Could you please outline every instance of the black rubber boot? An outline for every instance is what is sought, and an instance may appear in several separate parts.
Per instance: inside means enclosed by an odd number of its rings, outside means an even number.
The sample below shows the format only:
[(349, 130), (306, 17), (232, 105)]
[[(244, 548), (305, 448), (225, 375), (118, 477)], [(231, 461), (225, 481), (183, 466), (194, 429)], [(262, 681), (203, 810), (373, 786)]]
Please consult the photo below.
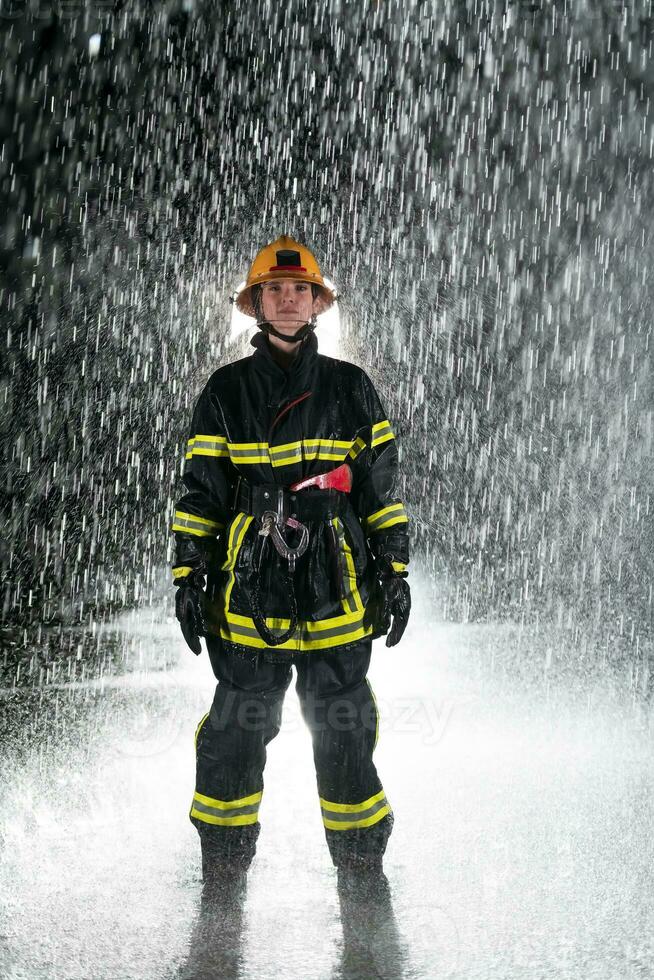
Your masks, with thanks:
[(393, 825), (393, 814), (389, 813), (373, 827), (336, 831), (326, 830), (326, 837), (333, 864), (338, 869), (348, 869), (382, 873), (382, 860)]
[(222, 899), (226, 902), (237, 901), (244, 895), (247, 872), (255, 854), (260, 825), (258, 823), (239, 827), (223, 827), (200, 832), (200, 836), (202, 863), (203, 899)]

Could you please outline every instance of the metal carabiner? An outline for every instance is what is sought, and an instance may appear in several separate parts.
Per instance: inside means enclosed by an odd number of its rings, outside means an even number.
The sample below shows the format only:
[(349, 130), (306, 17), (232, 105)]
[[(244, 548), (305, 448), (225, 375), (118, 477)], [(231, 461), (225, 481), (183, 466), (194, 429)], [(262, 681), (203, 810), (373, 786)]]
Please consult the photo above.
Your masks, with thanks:
[[(278, 553), (289, 562), (289, 570), (292, 574), (295, 569), (295, 560), (303, 555), (308, 545), (309, 537), (308, 528), (300, 522), (290, 517), (280, 526), (278, 513), (271, 511), (265, 511), (261, 516), (261, 528), (257, 534), (264, 536), (269, 536)], [(284, 524), (301, 533), (300, 541), (295, 548), (291, 548), (280, 533)]]
[(272, 530), (276, 525), (276, 516), (275, 512), (269, 511), (265, 511), (261, 516), (261, 528), (258, 532), (258, 535), (262, 536), (266, 536), (270, 534)]
[(273, 532), (273, 540), (276, 533), (285, 550), (285, 556), (289, 563), (289, 570), (291, 574), (295, 571), (295, 560), (303, 555), (308, 545), (309, 537), (309, 532), (307, 527), (300, 522), (290, 517), (286, 521), (286, 525), (291, 527), (295, 530), (300, 532), (300, 541), (295, 548), (290, 548), (281, 535), (277, 527)]

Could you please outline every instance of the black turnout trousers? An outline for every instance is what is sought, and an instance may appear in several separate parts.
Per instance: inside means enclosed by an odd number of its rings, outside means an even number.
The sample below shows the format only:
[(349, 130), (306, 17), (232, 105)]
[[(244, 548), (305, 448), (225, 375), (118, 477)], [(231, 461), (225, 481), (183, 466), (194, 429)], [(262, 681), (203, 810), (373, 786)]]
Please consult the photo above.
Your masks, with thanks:
[(287, 661), (269, 662), (257, 652), (237, 653), (222, 644), (219, 637), (206, 637), (212, 668), (218, 681), (211, 709), (201, 720), (196, 731), (196, 787), (189, 816), (202, 838), (203, 854), (212, 853), (247, 868), (254, 856), (259, 829), (258, 812), (262, 794), (267, 744), (279, 733), (283, 700), (292, 678), (292, 664), (297, 669), (296, 687), (304, 719), (311, 733), (320, 807), (331, 858), (336, 867), (377, 861), (384, 852), (394, 819), (372, 758), (378, 735), (379, 721), (375, 698), (366, 676), (370, 661), (372, 641), (366, 638), (348, 648), (290, 655)]

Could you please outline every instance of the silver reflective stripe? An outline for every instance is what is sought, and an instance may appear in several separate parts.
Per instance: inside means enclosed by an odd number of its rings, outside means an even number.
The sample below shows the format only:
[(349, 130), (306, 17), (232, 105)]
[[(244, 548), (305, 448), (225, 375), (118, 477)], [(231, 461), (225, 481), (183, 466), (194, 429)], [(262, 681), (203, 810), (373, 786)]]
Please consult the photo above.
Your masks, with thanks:
[(195, 440), (189, 443), (190, 452), (197, 448), (214, 449), (222, 449), (227, 447), (227, 442), (225, 438), (213, 440), (196, 438)]
[(371, 447), (376, 447), (379, 443), (387, 441), (391, 438), (395, 438), (390, 425), (390, 423), (386, 422), (373, 428), (371, 443)]
[(249, 814), (257, 814), (259, 807), (259, 802), (236, 808), (216, 808), (201, 802), (194, 798), (193, 803), (193, 808), (201, 812), (211, 815), (225, 818), (229, 818)]
[(273, 449), (270, 450), (272, 460), (275, 461), (301, 459), (302, 455), (301, 447), (299, 445), (298, 447), (280, 452)]
[(353, 811), (347, 812), (333, 811), (321, 806), (323, 818), (336, 822), (351, 822), (366, 819), (374, 814), (384, 807), (388, 805), (386, 797), (384, 796), (369, 808), (362, 811)]
[(327, 441), (322, 442), (318, 441), (304, 440), (303, 444), (305, 451), (308, 456), (313, 456), (318, 455), (323, 458), (344, 459), (351, 447), (349, 444), (347, 446), (341, 447)]
[(267, 459), (268, 457), (268, 445), (262, 446), (255, 446), (245, 449), (237, 449), (232, 446), (229, 450), (230, 458), (235, 459), (248, 458), (254, 456), (261, 456)]

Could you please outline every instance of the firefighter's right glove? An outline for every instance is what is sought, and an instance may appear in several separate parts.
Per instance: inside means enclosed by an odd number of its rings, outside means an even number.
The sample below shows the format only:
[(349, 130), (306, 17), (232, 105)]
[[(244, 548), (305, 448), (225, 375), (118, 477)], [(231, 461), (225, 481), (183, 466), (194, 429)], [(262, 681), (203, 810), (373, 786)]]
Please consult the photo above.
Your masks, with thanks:
[(376, 561), (376, 569), (379, 587), (380, 609), (380, 618), (386, 637), (386, 647), (394, 647), (400, 640), (408, 623), (411, 606), (410, 588), (406, 580), (408, 572), (397, 572), (392, 565), (392, 556), (385, 555)]
[(202, 607), (203, 595), (205, 584), (205, 568), (194, 569), (189, 575), (175, 579), (177, 590), (175, 600), (175, 610), (185, 641), (195, 655), (200, 655), (202, 651), (199, 636), (206, 636), (206, 629)]

